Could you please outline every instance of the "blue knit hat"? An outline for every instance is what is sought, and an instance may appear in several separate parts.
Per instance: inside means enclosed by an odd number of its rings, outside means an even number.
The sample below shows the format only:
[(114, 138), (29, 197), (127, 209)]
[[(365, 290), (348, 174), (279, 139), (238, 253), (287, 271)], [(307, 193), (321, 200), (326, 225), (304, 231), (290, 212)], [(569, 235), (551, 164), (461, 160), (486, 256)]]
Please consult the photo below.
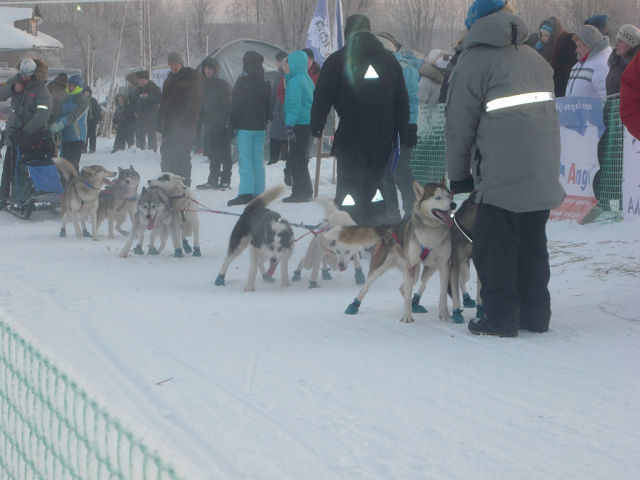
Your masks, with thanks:
[(478, 19), (486, 16), (504, 7), (505, 5), (505, 0), (475, 0), (471, 5), (468, 10), (465, 24), (468, 30), (470, 30), (474, 22)]
[(82, 78), (79, 74), (74, 74), (68, 78), (67, 83), (83, 87), (84, 85)]
[(584, 25), (591, 25), (597, 28), (601, 33), (605, 34), (605, 29), (608, 28), (609, 22), (609, 17), (603, 14), (599, 14), (588, 18), (584, 23)]

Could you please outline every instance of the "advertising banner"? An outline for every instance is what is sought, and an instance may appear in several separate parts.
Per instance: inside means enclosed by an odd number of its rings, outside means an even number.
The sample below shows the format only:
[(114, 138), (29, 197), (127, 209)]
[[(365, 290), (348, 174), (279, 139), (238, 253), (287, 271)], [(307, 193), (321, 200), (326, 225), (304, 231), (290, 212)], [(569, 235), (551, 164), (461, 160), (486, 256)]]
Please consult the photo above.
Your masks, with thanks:
[(623, 217), (625, 221), (631, 221), (640, 219), (640, 140), (632, 136), (625, 127), (624, 144), (623, 177), (622, 190), (622, 205)]

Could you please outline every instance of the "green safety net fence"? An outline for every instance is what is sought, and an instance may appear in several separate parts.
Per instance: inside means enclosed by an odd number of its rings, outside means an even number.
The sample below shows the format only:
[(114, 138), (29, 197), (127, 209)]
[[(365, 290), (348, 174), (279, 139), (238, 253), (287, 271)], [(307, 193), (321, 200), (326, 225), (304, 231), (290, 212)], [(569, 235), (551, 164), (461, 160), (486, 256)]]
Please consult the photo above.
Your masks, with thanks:
[(163, 460), (157, 452), (149, 448), (95, 401), (67, 374), (45, 357), (30, 343), (0, 319), (0, 478), (4, 480), (180, 480), (185, 479)]
[[(600, 140), (598, 148), (598, 157), (600, 165), (600, 170), (594, 177), (594, 190), (596, 197), (599, 201), (597, 207), (588, 217), (586, 221), (618, 220), (622, 218), (622, 200), (623, 146), (624, 132), (619, 113), (619, 98), (606, 101), (603, 114), (606, 130)], [(411, 167), (415, 179), (421, 183), (438, 182), (446, 175), (446, 153), (444, 104), (428, 104), (420, 106), (418, 121), (418, 141), (411, 158)]]

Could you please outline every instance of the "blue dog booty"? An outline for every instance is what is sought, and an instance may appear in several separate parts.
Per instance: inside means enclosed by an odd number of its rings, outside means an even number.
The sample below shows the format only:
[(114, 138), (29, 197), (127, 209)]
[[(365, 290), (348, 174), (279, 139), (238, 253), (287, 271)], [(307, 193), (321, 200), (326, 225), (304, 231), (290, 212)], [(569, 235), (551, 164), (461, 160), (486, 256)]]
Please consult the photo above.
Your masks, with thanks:
[(475, 308), (476, 306), (476, 301), (473, 299), (471, 299), (469, 294), (465, 293), (464, 295), (463, 293), (463, 306), (466, 308)]
[(361, 303), (357, 298), (346, 308), (345, 313), (350, 315), (354, 315), (358, 313)]
[(455, 309), (454, 311), (453, 309), (453, 314), (451, 315), (451, 319), (453, 323), (458, 323), (456, 324), (464, 323), (464, 318), (462, 314), (463, 309)]
[(418, 295), (417, 293), (413, 295), (412, 302), (412, 312), (415, 313), (427, 313), (427, 309), (421, 305), (420, 304), (421, 295)]
[(216, 279), (214, 283), (217, 286), (224, 286), (225, 284), (225, 277), (223, 274), (219, 274)]

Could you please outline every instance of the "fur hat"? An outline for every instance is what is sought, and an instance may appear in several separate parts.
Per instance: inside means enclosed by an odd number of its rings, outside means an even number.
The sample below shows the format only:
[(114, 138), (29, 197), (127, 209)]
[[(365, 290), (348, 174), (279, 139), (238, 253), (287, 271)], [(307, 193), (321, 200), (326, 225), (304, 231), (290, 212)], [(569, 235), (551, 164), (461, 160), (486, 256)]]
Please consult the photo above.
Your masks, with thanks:
[(167, 63), (177, 63), (184, 66), (184, 62), (183, 58), (180, 53), (174, 51), (170, 53), (169, 54), (167, 58)]
[(616, 42), (621, 41), (627, 43), (631, 48), (635, 48), (636, 46), (640, 45), (640, 29), (639, 29), (633, 25), (627, 24), (620, 27), (619, 31), (616, 36), (615, 40)]
[(387, 32), (381, 32), (377, 34), (378, 40), (380, 40), (386, 50), (393, 52), (397, 52), (401, 48), (401, 44), (393, 37), (393, 35)]
[(603, 40), (603, 36), (601, 32), (594, 26), (590, 25), (581, 25), (576, 32), (575, 36), (583, 43), (588, 47), (592, 49), (599, 43)]
[(138, 81), (137, 80), (136, 72), (130, 72), (125, 76), (125, 80), (130, 83), (134, 84)]
[(347, 17), (345, 26), (344, 31), (344, 37), (348, 40), (349, 36), (354, 33), (360, 31), (371, 31), (371, 24), (369, 19), (367, 16), (360, 14), (354, 14)]
[(147, 81), (150, 77), (149, 71), (147, 70), (140, 70), (142, 71), (137, 71), (135, 74), (137, 79), (147, 79)]
[(27, 59), (22, 60), (19, 66), (19, 70), (21, 75), (28, 76), (33, 76), (35, 72), (37, 67), (36, 63), (33, 59), (29, 58), (25, 58)]
[(76, 74), (72, 75), (68, 78), (67, 83), (70, 84), (76, 85), (82, 87), (84, 84), (82, 78), (79, 74)]
[(465, 27), (469, 30), (477, 19), (482, 18), (504, 7), (505, 5), (505, 0), (474, 0), (468, 10), (465, 22)]

